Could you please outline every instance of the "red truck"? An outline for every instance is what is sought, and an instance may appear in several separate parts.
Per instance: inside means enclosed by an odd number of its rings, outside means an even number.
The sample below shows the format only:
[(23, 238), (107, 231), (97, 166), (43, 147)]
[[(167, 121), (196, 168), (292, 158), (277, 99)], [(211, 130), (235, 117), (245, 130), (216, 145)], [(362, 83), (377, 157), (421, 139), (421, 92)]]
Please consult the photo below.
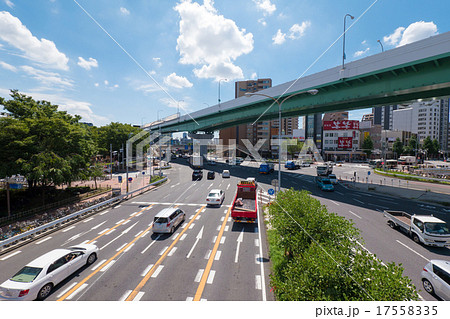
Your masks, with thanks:
[(253, 180), (242, 180), (237, 185), (237, 191), (233, 203), (231, 210), (231, 216), (235, 222), (255, 223), (257, 219), (258, 206), (257, 201), (257, 183)]

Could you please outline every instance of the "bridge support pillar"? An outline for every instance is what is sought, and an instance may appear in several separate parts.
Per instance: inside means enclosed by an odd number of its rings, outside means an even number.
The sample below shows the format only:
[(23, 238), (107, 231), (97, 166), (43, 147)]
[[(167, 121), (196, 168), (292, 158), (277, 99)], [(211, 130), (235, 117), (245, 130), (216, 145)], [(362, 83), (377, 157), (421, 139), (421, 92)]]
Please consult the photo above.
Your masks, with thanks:
[(194, 155), (196, 153), (202, 156), (207, 156), (208, 150), (208, 145), (210, 141), (214, 138), (214, 134), (210, 133), (206, 133), (202, 134), (198, 133), (189, 133), (188, 136), (193, 139), (193, 151)]

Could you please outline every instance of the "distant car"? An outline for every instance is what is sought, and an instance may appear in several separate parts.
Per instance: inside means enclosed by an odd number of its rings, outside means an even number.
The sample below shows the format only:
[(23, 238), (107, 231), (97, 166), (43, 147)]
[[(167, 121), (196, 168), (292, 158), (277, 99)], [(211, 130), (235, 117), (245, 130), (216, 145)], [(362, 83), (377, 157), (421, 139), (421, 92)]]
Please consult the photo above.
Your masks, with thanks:
[(312, 165), (308, 162), (302, 162), (301, 166), (304, 167), (309, 167)]
[(193, 182), (195, 180), (201, 180), (203, 176), (203, 171), (201, 170), (194, 170), (192, 174), (192, 178)]
[(325, 191), (334, 191), (334, 187), (330, 180), (330, 179), (322, 177), (317, 176), (316, 179), (317, 186), (322, 190)]
[(29, 263), (13, 276), (9, 279), (0, 285), (0, 300), (43, 300), (48, 297), (54, 287), (82, 267), (86, 265), (91, 265), (97, 259), (98, 247), (92, 244), (81, 244), (73, 247), (55, 249), (37, 258)]
[(217, 163), (213, 160), (209, 160), (207, 163), (208, 165), (215, 166), (216, 164)]
[(223, 170), (222, 175), (223, 178), (230, 178), (230, 174), (229, 170)]
[(329, 174), (328, 177), (332, 184), (334, 185), (338, 184), (338, 181), (335, 174)]
[(424, 289), (430, 294), (435, 295), (444, 300), (450, 301), (450, 261), (438, 260), (431, 260), (423, 269), (421, 273), (422, 281)]
[(209, 192), (209, 193), (206, 200), (207, 205), (216, 205), (220, 206), (223, 203), (224, 199), (225, 196), (224, 191), (218, 189), (214, 189)]
[(215, 173), (214, 171), (210, 171), (207, 173), (207, 177), (208, 181), (210, 179), (214, 179), (215, 177)]

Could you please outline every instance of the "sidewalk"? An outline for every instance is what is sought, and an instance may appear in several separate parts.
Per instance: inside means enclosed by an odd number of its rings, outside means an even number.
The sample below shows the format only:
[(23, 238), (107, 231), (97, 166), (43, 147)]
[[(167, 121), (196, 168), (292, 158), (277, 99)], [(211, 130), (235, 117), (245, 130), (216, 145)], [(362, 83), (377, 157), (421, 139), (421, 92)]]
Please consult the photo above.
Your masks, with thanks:
[(341, 180), (340, 183), (346, 187), (363, 191), (370, 193), (374, 192), (395, 197), (399, 197), (412, 200), (436, 204), (448, 207), (450, 208), (450, 186), (447, 192), (442, 192), (420, 189), (397, 187), (391, 185), (369, 184), (358, 182), (345, 181)]

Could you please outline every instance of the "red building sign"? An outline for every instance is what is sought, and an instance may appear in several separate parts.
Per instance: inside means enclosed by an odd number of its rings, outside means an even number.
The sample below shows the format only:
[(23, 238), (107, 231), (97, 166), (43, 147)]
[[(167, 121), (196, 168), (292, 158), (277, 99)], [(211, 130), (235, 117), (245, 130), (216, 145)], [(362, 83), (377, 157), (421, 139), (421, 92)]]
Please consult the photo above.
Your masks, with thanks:
[(352, 142), (353, 138), (351, 137), (338, 137), (338, 148), (341, 149), (351, 149), (352, 147)]
[(324, 121), (323, 124), (323, 130), (359, 130), (359, 121), (355, 120), (343, 120), (341, 121)]

